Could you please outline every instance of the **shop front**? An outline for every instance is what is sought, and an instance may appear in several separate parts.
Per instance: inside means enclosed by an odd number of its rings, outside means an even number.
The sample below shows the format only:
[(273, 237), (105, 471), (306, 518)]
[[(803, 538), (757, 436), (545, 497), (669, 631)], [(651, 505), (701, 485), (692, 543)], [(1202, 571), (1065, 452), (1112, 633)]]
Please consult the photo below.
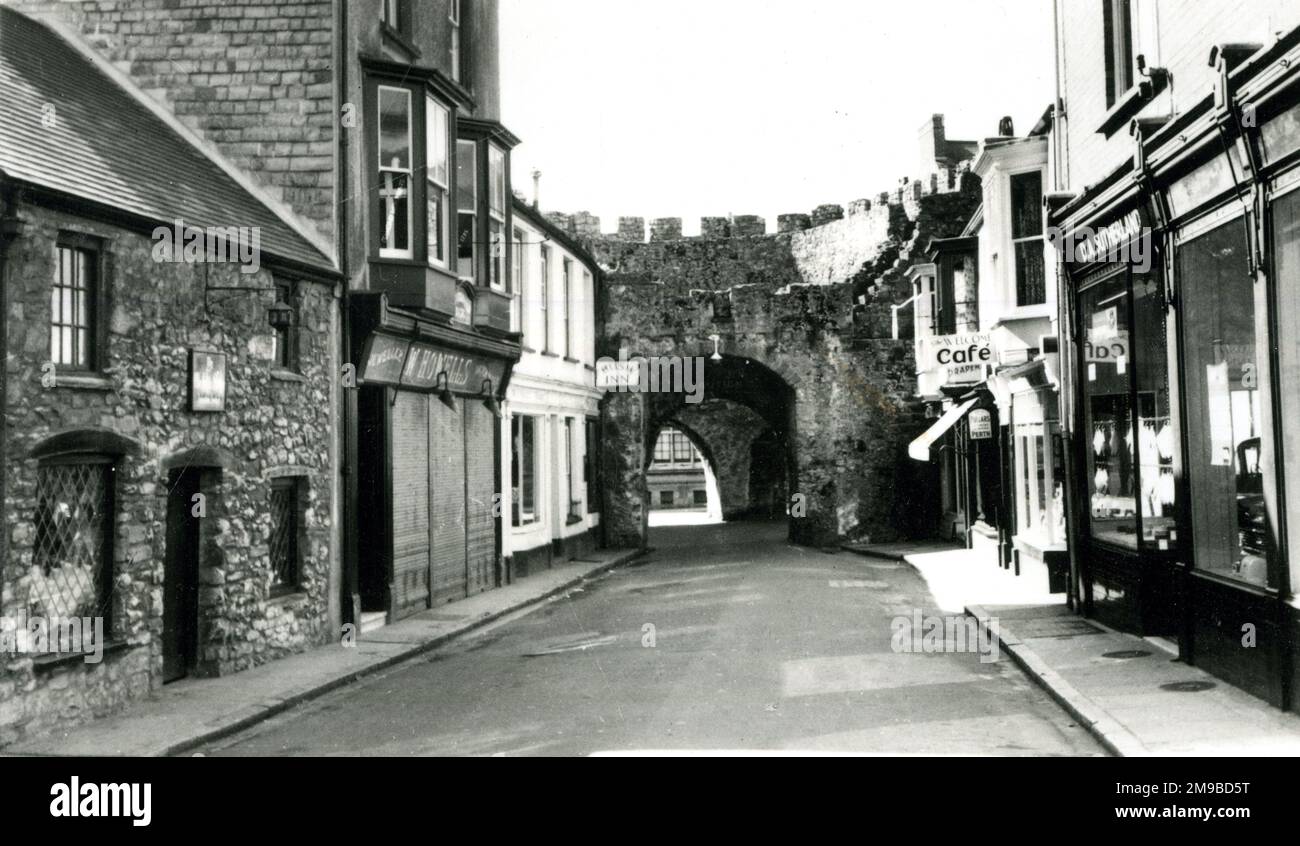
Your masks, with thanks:
[(1062, 209), (1072, 333), (1075, 358), (1072, 468), (1079, 507), (1073, 513), (1079, 553), (1075, 560), (1086, 611), (1114, 625), (1144, 633), (1177, 636), (1182, 658), (1279, 706), (1290, 707), (1297, 624), (1294, 578), (1300, 554), (1288, 540), (1289, 529), (1300, 526), (1300, 236), (1300, 40), (1294, 32), (1265, 49), (1215, 49), (1218, 89), (1197, 108), (1158, 127), (1136, 126), (1133, 164)]
[(501, 585), (500, 410), (512, 364), (518, 357), (518, 346), (481, 335), (453, 323), (434, 322), (389, 309), (381, 297), (357, 298), (357, 347), (361, 352), (357, 366), (359, 555), (356, 582), (363, 627), (394, 621), (439, 604), (463, 598)]

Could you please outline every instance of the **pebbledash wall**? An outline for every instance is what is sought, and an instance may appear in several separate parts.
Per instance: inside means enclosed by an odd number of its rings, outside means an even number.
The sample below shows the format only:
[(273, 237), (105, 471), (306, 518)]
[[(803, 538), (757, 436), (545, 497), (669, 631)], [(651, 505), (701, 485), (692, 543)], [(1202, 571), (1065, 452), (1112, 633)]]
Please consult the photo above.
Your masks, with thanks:
[[(148, 236), (22, 203), (16, 209), (25, 228), (8, 250), (8, 488), (4, 511), (10, 538), (8, 559), (0, 570), (0, 611), (7, 617), (36, 613), (33, 606), (37, 460), (31, 451), (67, 432), (98, 432), (130, 447), (115, 470), (110, 646), (99, 665), (76, 659), (45, 665), (23, 654), (5, 655), (0, 680), (0, 745), (108, 713), (162, 684), (163, 573), (166, 550), (169, 469), (190, 463), (225, 464), (220, 473), (206, 470), (211, 486), (201, 536), (196, 663), (190, 674), (211, 676), (241, 670), (330, 640), (332, 534), (330, 453), (335, 296), (333, 286), (301, 279), (295, 283), (300, 367), (294, 373), (273, 369), (274, 334), (267, 320), (268, 292), (205, 291), (205, 285), (267, 289), (274, 283), (269, 269), (243, 275), (232, 265), (154, 262)], [(53, 388), (42, 385), (42, 365), (49, 360), (50, 281), (56, 274), (56, 239), (67, 231), (102, 239), (108, 288), (107, 364), (97, 385), (60, 377)], [(302, 479), (298, 591), (269, 599), (270, 480), (281, 475)], [(224, 413), (189, 412), (189, 354), (195, 348), (228, 356), (227, 399)]]
[[(908, 298), (908, 285), (898, 271), (900, 257), (929, 238), (956, 234), (978, 201), (978, 181), (963, 173), (959, 190), (928, 194), (920, 183), (908, 183), (874, 201), (853, 202), (847, 215), (841, 206), (821, 206), (811, 214), (780, 215), (777, 233), (768, 234), (762, 217), (703, 218), (700, 237), (683, 237), (680, 218), (651, 220), (648, 241), (643, 218), (621, 218), (616, 234), (601, 234), (599, 219), (587, 213), (550, 215), (551, 220), (588, 244), (605, 273), (604, 334), (599, 355), (711, 356), (714, 333), (724, 360), (706, 375), (704, 398), (737, 400), (761, 414), (788, 404), (784, 427), (791, 467), (789, 495), (800, 494), (803, 516), (791, 518), (791, 539), (821, 546), (849, 537), (882, 541), (918, 533), (933, 480), (906, 460), (906, 443), (924, 428), (923, 410), (911, 400), (914, 367), (911, 341), (892, 339), (890, 305)], [(663, 424), (700, 414), (687, 405), (639, 403), (613, 392), (605, 400), (606, 527), (612, 543), (644, 543), (646, 511), (644, 469), (652, 438)], [(730, 456), (739, 446), (704, 426), (694, 431), (709, 455)], [(724, 383), (732, 379), (768, 386), (767, 396)], [(732, 457), (717, 464), (734, 469), (739, 462)]]

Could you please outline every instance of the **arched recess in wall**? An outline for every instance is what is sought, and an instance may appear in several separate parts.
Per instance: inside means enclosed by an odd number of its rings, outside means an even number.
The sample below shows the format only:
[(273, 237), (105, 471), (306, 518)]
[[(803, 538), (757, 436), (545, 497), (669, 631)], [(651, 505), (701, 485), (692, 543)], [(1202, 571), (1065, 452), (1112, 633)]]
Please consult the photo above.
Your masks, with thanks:
[[(765, 421), (772, 433), (770, 441), (784, 469), (784, 491), (797, 491), (797, 461), (794, 453), (796, 396), (793, 387), (777, 373), (760, 361), (743, 356), (723, 355), (717, 359), (702, 355), (703, 363), (699, 400), (720, 399), (730, 400), (751, 409)], [(679, 421), (681, 410), (689, 406), (689, 392), (682, 390), (663, 390), (647, 394), (647, 416), (645, 452), (648, 466), (660, 428), (670, 423), (688, 431)], [(704, 439), (697, 433), (688, 432), (697, 445), (703, 444), (702, 453), (714, 468), (718, 466)], [(686, 358), (684, 363), (690, 367), (694, 359)]]

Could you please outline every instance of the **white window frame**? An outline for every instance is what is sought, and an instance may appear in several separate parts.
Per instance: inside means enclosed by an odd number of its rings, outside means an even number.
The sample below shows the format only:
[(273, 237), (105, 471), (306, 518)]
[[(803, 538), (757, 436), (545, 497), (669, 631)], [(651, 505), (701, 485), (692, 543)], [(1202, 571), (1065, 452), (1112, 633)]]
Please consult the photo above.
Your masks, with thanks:
[[(506, 233), (506, 160), (505, 151), (490, 142), (487, 146), (487, 189), (488, 193), (489, 241), (488, 270), (490, 287), (495, 290), (502, 291), (506, 288), (506, 272), (507, 256), (504, 249)], [(498, 234), (494, 236), (494, 227)]]
[[(376, 132), (378, 167), (380, 178), (379, 199), (382, 210), (381, 214), (382, 228), (379, 254), (381, 258), (412, 259), (414, 255), (413, 199), (412, 158), (414, 154), (414, 120), (412, 92), (406, 88), (379, 84), (376, 95)], [(399, 93), (406, 99), (408, 163), (405, 168), (384, 165), (383, 158), (382, 120), (378, 119), (382, 111), (385, 91)], [(382, 246), (389, 226), (383, 183), (386, 174), (400, 174), (406, 176), (407, 249), (397, 249)], [(392, 232), (395, 238), (396, 223), (394, 219)]]
[[(449, 109), (431, 96), (426, 95), (426, 163), (426, 202), (429, 207), (438, 202), (440, 207), (437, 217), (441, 227), (437, 235), (443, 254), (442, 259), (438, 259), (432, 250), (428, 251), (427, 260), (431, 266), (446, 269), (450, 268), (450, 252), (453, 246), (451, 234), (450, 216), (451, 180), (454, 172), (451, 139), (451, 114)], [(434, 119), (436, 115), (442, 115), (441, 135), (443, 147), (444, 172), (440, 183), (436, 177), (433, 162), (433, 155), (438, 134)], [(430, 247), (431, 233), (426, 233), (426, 248)], [(426, 207), (426, 222), (428, 216)]]
[[(456, 273), (459, 278), (471, 282), (477, 281), (479, 254), (478, 246), (479, 232), (478, 222), (479, 216), (478, 147), (478, 143), (470, 139), (457, 139), (455, 160), (458, 176), (456, 213), (457, 249)], [(461, 168), (461, 149), (473, 150), (473, 154), (470, 159), (473, 163), (473, 179), (469, 181), (474, 187), (473, 201), (470, 209), (463, 208), (464, 199), (461, 195), (459, 176)], [(467, 273), (461, 268), (460, 247), (460, 239), (462, 235), (460, 221), (462, 215), (472, 217), (470, 237), (471, 256), (469, 260), (471, 272)]]
[(571, 330), (571, 290), (573, 261), (566, 256), (562, 263), (562, 310), (561, 317), (563, 325), (563, 336), (564, 342), (563, 353), (565, 357), (572, 357)]
[(517, 227), (513, 231), (513, 256), (511, 288), (511, 328), (513, 332), (522, 332), (522, 307), (525, 289), (527, 284), (526, 257), (526, 233)]
[(449, 0), (450, 44), (450, 54), (449, 58), (451, 78), (458, 83), (462, 81), (461, 54), (461, 0)]

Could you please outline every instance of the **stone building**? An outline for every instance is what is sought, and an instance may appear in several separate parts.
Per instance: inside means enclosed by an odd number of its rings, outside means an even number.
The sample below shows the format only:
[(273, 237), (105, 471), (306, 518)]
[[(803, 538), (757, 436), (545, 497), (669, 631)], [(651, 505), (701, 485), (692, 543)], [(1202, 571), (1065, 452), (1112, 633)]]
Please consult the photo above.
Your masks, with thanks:
[[(0, 7), (0, 275), (4, 318), (3, 555), (0, 576), (0, 742), (60, 727), (115, 709), (177, 678), (229, 674), (325, 642), (337, 632), (339, 563), (335, 529), (335, 433), (338, 276), (326, 240), (105, 62), (95, 51), (12, 9)], [(39, 622), (56, 629), (72, 618), (100, 622), (103, 640), (65, 638), (41, 643)]]

